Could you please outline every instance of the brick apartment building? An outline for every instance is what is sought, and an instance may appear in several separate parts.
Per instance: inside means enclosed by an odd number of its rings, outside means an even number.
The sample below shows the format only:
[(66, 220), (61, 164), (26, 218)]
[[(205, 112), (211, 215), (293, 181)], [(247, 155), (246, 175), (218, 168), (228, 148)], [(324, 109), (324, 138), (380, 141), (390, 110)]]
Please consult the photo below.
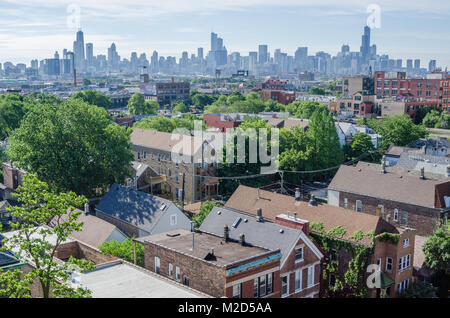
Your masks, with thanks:
[(335, 113), (346, 113), (362, 117), (366, 117), (372, 114), (376, 114), (377, 110), (375, 96), (370, 94), (359, 92), (337, 99), (335, 102), (329, 102), (329, 108), (330, 112)]
[(406, 78), (406, 72), (375, 72), (374, 85), (374, 92), (379, 98), (396, 97), (401, 95), (416, 98), (420, 98), (430, 100), (437, 100), (439, 96), (440, 79), (418, 79)]
[[(280, 276), (274, 277), (274, 281), (279, 279), (281, 288), (281, 298), (319, 298), (324, 255), (321, 251), (309, 238), (309, 222), (299, 219), (294, 215), (278, 215), (275, 223), (266, 221), (262, 215), (256, 216), (243, 212), (226, 208), (215, 207), (201, 225), (200, 231), (219, 235), (225, 226), (229, 227), (229, 237), (237, 241), (244, 237), (246, 242), (253, 246), (261, 246), (270, 249), (280, 249), (281, 254), (280, 267)], [(259, 282), (254, 280), (255, 286)]]
[(247, 244), (244, 239), (236, 241), (229, 237), (227, 228), (223, 228), (223, 235), (219, 236), (200, 232), (193, 232), (181, 229), (141, 238), (136, 241), (145, 245), (145, 268), (194, 289), (216, 297), (241, 298), (254, 298), (255, 296), (263, 298), (280, 298), (280, 282), (274, 277), (279, 277), (281, 253), (279, 249), (271, 250)]
[(427, 100), (415, 98), (386, 98), (388, 99), (383, 99), (378, 102), (378, 106), (381, 112), (382, 117), (405, 114), (409, 116), (413, 121), (417, 121), (417, 116), (419, 111), (436, 110), (440, 109), (439, 102), (438, 100)]
[(418, 235), (431, 235), (438, 221), (448, 216), (450, 206), (446, 205), (446, 198), (450, 197), (450, 181), (435, 180), (428, 177), (425, 171), (421, 176), (411, 175), (407, 173), (388, 171), (381, 165), (377, 171), (361, 163), (357, 167), (341, 166), (328, 188), (328, 201), (331, 205), (373, 215), (377, 215), (377, 208), (381, 208), (381, 217), (394, 226), (402, 226), (416, 229)]
[(210, 128), (216, 128), (220, 130), (221, 132), (225, 132), (229, 129), (235, 128), (239, 126), (242, 122), (243, 118), (240, 114), (204, 114), (203, 117), (203, 121), (209, 129)]
[(444, 110), (448, 112), (450, 112), (450, 75), (446, 74), (446, 75), (445, 79), (440, 80), (439, 87), (439, 109)]
[(174, 103), (181, 101), (186, 101), (190, 96), (190, 82), (175, 82), (173, 77), (171, 82), (166, 83), (162, 82), (156, 83), (156, 90), (157, 102), (162, 106), (167, 105), (171, 105)]
[(264, 101), (272, 100), (284, 105), (287, 105), (296, 101), (296, 93), (294, 92), (290, 92), (279, 90), (272, 90), (264, 89), (259, 92), (260, 94), (260, 98)]
[[(135, 154), (135, 161), (146, 164), (156, 171), (161, 178), (155, 179), (160, 185), (162, 196), (167, 196), (174, 201), (182, 201), (182, 189), (184, 188), (184, 200), (191, 203), (213, 197), (217, 194), (218, 180), (214, 178), (217, 166), (215, 159), (216, 154), (213, 146), (205, 140), (199, 137), (185, 136), (152, 130), (134, 129), (131, 135), (131, 141), (133, 150)], [(174, 151), (182, 158), (174, 158), (172, 153)], [(184, 187), (183, 184), (183, 174), (184, 176)]]
[[(369, 289), (369, 297), (377, 297), (384, 294), (388, 297), (396, 297), (399, 291), (409, 287), (412, 282), (415, 235), (415, 230), (397, 227), (389, 223), (379, 216), (360, 213), (329, 205), (324, 205), (311, 202), (304, 202), (299, 200), (300, 192), (294, 197), (289, 196), (240, 185), (225, 205), (226, 208), (239, 210), (256, 216), (258, 209), (262, 209), (262, 215), (266, 221), (277, 223), (281, 216), (296, 213), (298, 218), (313, 223), (323, 223), (325, 233), (339, 225), (346, 231), (346, 235), (341, 239), (356, 245), (371, 246), (372, 241), (367, 237), (360, 241), (355, 241), (351, 236), (358, 231), (368, 232), (373, 231), (376, 237), (369, 263), (378, 265), (378, 272), (385, 282), (378, 288)], [(329, 255), (325, 262), (337, 262), (338, 266), (336, 276), (343, 277), (348, 268), (349, 261), (354, 257), (345, 249), (333, 245), (333, 253)], [(381, 240), (379, 235), (384, 233), (397, 237), (398, 242)], [(334, 276), (330, 275), (329, 280), (322, 282), (324, 288), (334, 284)], [(309, 231), (311, 235), (319, 233), (310, 227)]]
[(373, 94), (374, 88), (373, 78), (369, 76), (348, 76), (340, 79), (340, 82), (342, 82), (342, 92), (341, 92), (343, 96), (352, 96), (357, 93), (364, 93), (369, 95)]

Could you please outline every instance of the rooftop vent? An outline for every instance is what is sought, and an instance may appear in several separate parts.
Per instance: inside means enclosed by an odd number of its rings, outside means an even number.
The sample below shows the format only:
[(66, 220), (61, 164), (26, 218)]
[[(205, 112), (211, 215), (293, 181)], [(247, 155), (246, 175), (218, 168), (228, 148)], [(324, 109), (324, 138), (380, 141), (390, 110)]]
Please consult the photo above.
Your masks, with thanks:
[(284, 232), (283, 228), (282, 230), (281, 228), (279, 231), (280, 234), (283, 234)]
[(234, 221), (234, 223), (232, 225), (233, 228), (237, 228), (242, 219), (239, 217)]
[(166, 207), (165, 203), (164, 205), (163, 203), (160, 207), (160, 210), (163, 211)]

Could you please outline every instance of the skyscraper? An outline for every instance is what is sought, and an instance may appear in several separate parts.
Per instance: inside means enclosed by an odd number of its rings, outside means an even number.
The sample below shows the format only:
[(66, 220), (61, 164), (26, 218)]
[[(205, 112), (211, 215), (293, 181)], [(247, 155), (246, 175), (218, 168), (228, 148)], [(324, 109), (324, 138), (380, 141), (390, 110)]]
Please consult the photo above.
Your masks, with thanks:
[(217, 51), (218, 47), (217, 49), (217, 34), (215, 33), (211, 33), (211, 52), (213, 52)]
[(430, 60), (429, 65), (429, 72), (433, 72), (435, 71), (437, 67), (437, 63), (436, 60)]
[(76, 40), (74, 43), (75, 66), (75, 68), (80, 71), (84, 70), (85, 58), (85, 53), (84, 36), (83, 32), (81, 30), (79, 31), (78, 31), (76, 36)]
[(414, 59), (414, 69), (420, 69), (421, 65), (421, 63), (420, 59), (416, 59), (415, 61)]
[(93, 60), (94, 56), (93, 51), (93, 44), (91, 43), (87, 43), (86, 46), (86, 59), (87, 65), (88, 67), (93, 66)]
[(204, 53), (203, 48), (198, 48), (197, 53), (197, 57), (199, 61), (199, 62), (203, 61), (204, 57)]
[(364, 62), (367, 63), (370, 57), (370, 53), (371, 49), (370, 44), (370, 34), (371, 30), (370, 27), (366, 26), (365, 26), (364, 30), (364, 34), (362, 37), (362, 45), (360, 49), (361, 55), (363, 59)]
[(268, 46), (266, 45), (259, 45), (259, 64), (264, 64), (268, 62)]

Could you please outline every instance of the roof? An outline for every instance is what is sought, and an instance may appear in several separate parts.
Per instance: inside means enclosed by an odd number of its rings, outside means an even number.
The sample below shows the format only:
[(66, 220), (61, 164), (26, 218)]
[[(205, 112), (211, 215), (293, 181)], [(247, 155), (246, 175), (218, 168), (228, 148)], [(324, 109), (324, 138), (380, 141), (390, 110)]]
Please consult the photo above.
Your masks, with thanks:
[(429, 172), (433, 173), (447, 176), (447, 166), (450, 166), (450, 158), (445, 157), (422, 154), (402, 153), (396, 165), (398, 167), (406, 169), (415, 170), (420, 170), (421, 168), (425, 168), (425, 173)]
[(152, 229), (157, 223), (159, 219), (168, 209), (173, 204), (171, 201), (126, 187), (118, 184), (114, 184), (109, 191), (103, 198), (97, 206), (96, 210), (121, 220), (150, 233)]
[(400, 156), (403, 152), (412, 153), (418, 153), (416, 154), (424, 153), (424, 150), (413, 148), (404, 147), (396, 146), (391, 146), (386, 153), (386, 156), (396, 157), (400, 157)]
[(425, 260), (425, 255), (423, 251), (424, 244), (428, 241), (428, 237), (427, 237), (416, 235), (415, 238), (414, 252), (413, 265), (415, 268), (419, 269), (423, 267)]
[[(204, 141), (201, 138), (185, 135), (176, 134), (161, 132), (154, 130), (146, 130), (142, 129), (134, 128), (131, 137), (131, 143), (134, 145), (141, 146), (152, 149), (156, 149), (165, 151), (170, 152), (175, 151), (184, 155), (191, 156), (195, 155), (201, 147)], [(182, 145), (179, 147), (183, 149), (177, 149), (176, 145)]]
[(140, 162), (134, 161), (132, 163), (132, 167), (135, 172), (136, 176), (138, 179), (144, 174), (147, 169), (151, 169), (155, 174), (157, 174), (155, 170), (148, 165)]
[(5, 251), (0, 251), (0, 269), (12, 265), (19, 263), (21, 261), (16, 258), (14, 256), (11, 252)]
[(186, 205), (184, 206), (184, 210), (193, 214), (198, 214), (200, 211), (201, 205), (202, 207), (202, 202), (197, 202), (192, 204)]
[[(386, 171), (389, 172), (401, 175), (401, 174), (405, 174), (416, 177), (420, 177), (421, 173), (419, 168), (415, 170), (406, 168), (397, 165), (386, 166)], [(368, 168), (380, 172), (381, 170), (381, 164), (365, 162), (361, 161), (357, 163), (356, 168), (360, 169), (364, 168)], [(439, 180), (445, 180), (447, 179), (446, 175), (429, 172), (426, 168), (425, 172), (425, 176), (430, 179)]]
[[(213, 209), (205, 219), (202, 224), (199, 230), (203, 232), (219, 235), (223, 234), (224, 229), (224, 225), (228, 225), (230, 230), (229, 234), (231, 239), (238, 241), (241, 234), (245, 234), (245, 241), (249, 244), (262, 247), (271, 250), (280, 249), (282, 254), (281, 263), (282, 265), (289, 256), (290, 252), (298, 242), (300, 238), (307, 243), (313, 244), (301, 230), (294, 229), (284, 226), (269, 222), (258, 222), (255, 217), (241, 212), (225, 208), (214, 207)], [(236, 227), (231, 226), (238, 220)], [(319, 259), (323, 257), (320, 251)]]
[[(78, 223), (83, 222), (82, 231), (78, 232), (73, 231), (70, 235), (71, 238), (78, 240), (89, 245), (97, 248), (108, 240), (108, 239), (115, 230), (118, 230), (116, 226), (97, 217), (93, 215), (89, 214), (86, 215), (85, 213), (79, 210), (75, 209), (75, 211), (82, 212), (79, 216), (77, 220)], [(62, 216), (62, 220), (67, 219), (69, 214), (65, 214), (67, 215)], [(52, 225), (52, 223), (49, 224)]]
[(342, 165), (330, 184), (329, 189), (388, 200), (425, 207), (434, 208), (436, 205), (435, 199), (436, 189), (436, 185), (442, 183), (442, 181), (427, 179), (423, 180), (415, 176), (411, 176), (406, 173), (400, 174), (389, 172), (384, 174), (369, 168), (360, 168)]
[[(346, 230), (347, 234), (345, 238), (349, 240), (354, 233), (361, 230), (365, 233), (373, 230), (377, 235), (384, 230), (390, 232), (396, 232), (397, 230), (379, 217), (372, 215), (358, 212), (328, 205), (309, 206), (307, 202), (295, 201), (294, 197), (289, 196), (267, 191), (259, 190), (259, 200), (258, 197), (258, 189), (240, 185), (224, 206), (225, 207), (242, 211), (255, 215), (258, 208), (262, 208), (263, 217), (273, 222), (277, 216), (291, 212), (297, 212), (298, 218), (312, 222), (322, 222), (326, 232), (336, 227), (341, 226)], [(370, 239), (366, 238), (359, 243), (366, 244), (371, 244)]]
[[(192, 257), (205, 261), (205, 259), (211, 252), (213, 248), (216, 259), (207, 261), (221, 267), (256, 256), (265, 254), (270, 251), (264, 248), (247, 245), (243, 246), (239, 243), (235, 242), (229, 242), (225, 244), (223, 238), (215, 235), (199, 232), (193, 232), (183, 229), (179, 229), (136, 239), (141, 242), (150, 242)], [(194, 234), (194, 252), (192, 249), (192, 237)], [(222, 234), (223, 236), (223, 227)]]
[(270, 118), (267, 122), (269, 126), (280, 128), (292, 129), (294, 127), (298, 127), (304, 129), (309, 126), (309, 121), (305, 119), (304, 120), (300, 119), (293, 118), (287, 119), (274, 118)]
[(208, 296), (188, 288), (145, 270), (136, 267), (125, 262), (121, 262), (112, 265), (100, 267), (93, 271), (79, 275), (82, 286), (91, 290), (93, 298), (202, 298)]

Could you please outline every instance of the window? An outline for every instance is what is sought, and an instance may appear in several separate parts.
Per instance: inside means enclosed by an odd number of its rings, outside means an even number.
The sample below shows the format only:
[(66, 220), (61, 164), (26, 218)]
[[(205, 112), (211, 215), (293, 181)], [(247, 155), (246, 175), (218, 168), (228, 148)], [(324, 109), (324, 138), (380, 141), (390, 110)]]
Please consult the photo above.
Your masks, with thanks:
[(400, 294), (405, 290), (409, 288), (409, 279), (408, 279), (398, 284), (398, 294)]
[(178, 267), (176, 267), (176, 280), (179, 281), (180, 281), (180, 268)]
[(143, 156), (145, 160), (147, 156), (147, 152), (145, 151), (144, 150), (143, 155)]
[(410, 254), (405, 256), (401, 258), (400, 257), (399, 264), (399, 272), (400, 272), (404, 271), (410, 267), (410, 260), (411, 256)]
[(282, 276), (281, 281), (282, 279), (282, 284), (281, 289), (282, 297), (284, 297), (288, 296), (289, 292), (289, 276)]
[(233, 298), (241, 298), (241, 295), (242, 285), (240, 284), (236, 285), (234, 285), (233, 288)]
[(173, 215), (171, 215), (170, 219), (170, 223), (172, 227), (173, 226), (177, 225), (177, 215), (175, 214)]
[(331, 286), (335, 286), (336, 280), (336, 276), (334, 274), (330, 274), (329, 279), (329, 285)]
[(295, 273), (295, 292), (298, 292), (302, 290), (302, 270), (297, 270)]
[(347, 210), (348, 206), (348, 198), (344, 198), (344, 208), (346, 208)]
[(382, 264), (382, 260), (380, 257), (377, 261), (378, 271), (381, 271)]
[(168, 275), (171, 279), (173, 276), (173, 265), (171, 264), (169, 264), (169, 270)]
[(409, 246), (409, 238), (407, 238), (403, 240), (403, 248), (405, 248)]
[(357, 200), (356, 203), (356, 210), (357, 212), (361, 212), (362, 210), (362, 202), (361, 200)]
[(388, 272), (392, 272), (393, 264), (393, 259), (388, 257), (386, 259), (386, 271)]
[(266, 276), (262, 276), (261, 278), (260, 276), (259, 287), (259, 293), (260, 297), (262, 297), (266, 295)]
[(312, 266), (308, 268), (308, 272), (307, 283), (308, 288), (312, 287), (314, 284), (314, 266)]
[(404, 211), (402, 211), (401, 214), (401, 225), (405, 225), (407, 224), (408, 216), (408, 212)]
[(184, 277), (183, 284), (187, 286), (191, 285), (190, 284), (189, 278), (188, 277)]
[(158, 274), (160, 274), (160, 259), (157, 257), (155, 257), (155, 272)]
[(394, 209), (394, 217), (393, 218), (395, 222), (398, 222), (398, 216), (399, 212), (398, 209)]
[(330, 254), (331, 258), (331, 262), (335, 263), (336, 262), (338, 261), (338, 253), (336, 249), (332, 249)]
[(303, 261), (304, 247), (302, 246), (303, 247), (296, 248), (295, 253), (295, 263), (298, 263)]
[(267, 295), (272, 294), (273, 292), (273, 274), (268, 274), (267, 277)]
[(257, 277), (255, 280), (254, 278), (254, 298), (258, 298), (259, 292), (258, 294), (259, 285), (259, 281)]
[(379, 205), (377, 206), (381, 209), (381, 213), (380, 215), (384, 220), (384, 206), (383, 205)]

